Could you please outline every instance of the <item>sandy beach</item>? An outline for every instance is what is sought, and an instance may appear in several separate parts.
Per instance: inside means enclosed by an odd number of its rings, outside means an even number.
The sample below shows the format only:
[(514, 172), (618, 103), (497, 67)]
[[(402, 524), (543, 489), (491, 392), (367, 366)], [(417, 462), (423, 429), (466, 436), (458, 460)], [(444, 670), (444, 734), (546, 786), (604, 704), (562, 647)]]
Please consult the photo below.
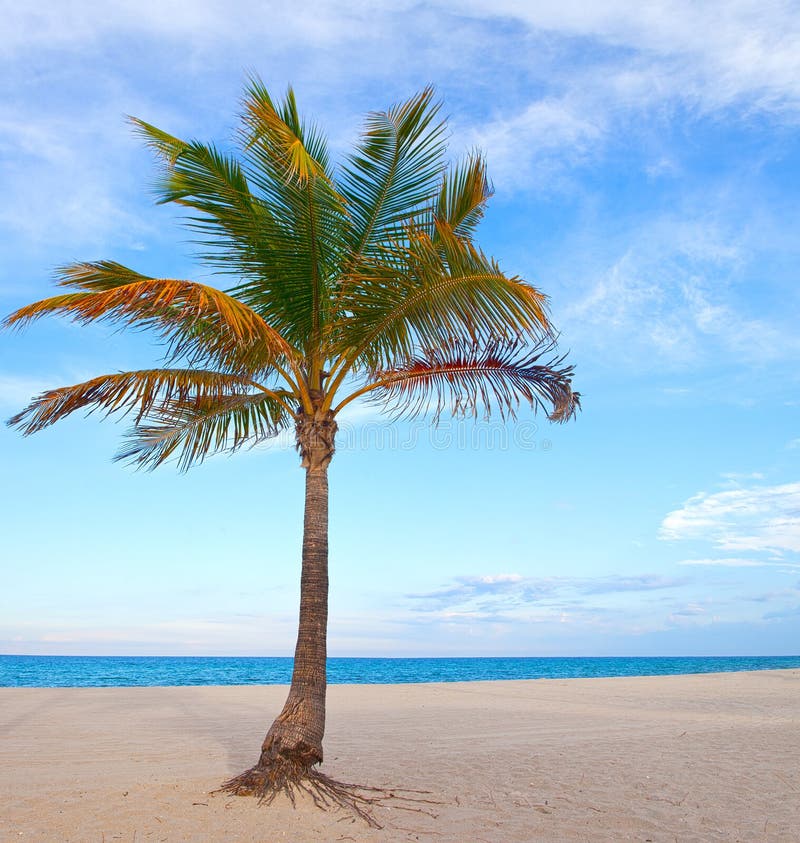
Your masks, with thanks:
[(305, 802), (258, 806), (254, 800), (210, 793), (218, 784), (254, 762), (263, 733), (284, 700), (284, 686), (67, 689), (0, 689), (0, 793), (0, 838), (4, 841), (298, 841), (622, 841), (790, 841), (800, 839), (800, 669), (689, 676), (377, 686), (331, 686), (324, 770), (343, 780), (429, 791), (431, 816), (395, 807), (375, 810), (381, 829), (372, 829), (340, 812), (322, 812)]

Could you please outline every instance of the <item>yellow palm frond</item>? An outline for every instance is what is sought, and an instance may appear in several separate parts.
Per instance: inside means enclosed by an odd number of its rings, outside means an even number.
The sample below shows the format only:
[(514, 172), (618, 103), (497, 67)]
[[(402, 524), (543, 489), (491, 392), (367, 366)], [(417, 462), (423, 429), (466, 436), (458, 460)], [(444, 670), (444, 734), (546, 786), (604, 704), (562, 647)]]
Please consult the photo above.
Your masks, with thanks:
[(286, 397), (250, 380), (231, 374), (194, 369), (152, 369), (103, 375), (78, 384), (49, 390), (37, 397), (24, 409), (11, 418), (8, 424), (19, 428), (26, 435), (39, 431), (78, 410), (86, 409), (88, 414), (99, 410), (107, 415), (117, 413), (134, 413), (137, 422), (154, 409), (173, 402), (186, 403), (197, 400), (212, 400), (234, 395), (269, 394), (286, 405), (286, 411), (290, 412)]
[[(146, 278), (111, 288), (64, 294), (27, 305), (10, 315), (5, 321), (6, 327), (21, 327), (46, 314), (63, 314), (82, 324), (100, 320), (154, 329), (168, 345), (170, 360), (188, 356), (193, 362), (212, 361), (241, 371), (262, 372), (276, 361), (286, 360), (296, 366), (297, 353), (261, 316), (239, 300), (213, 287), (185, 280)], [(62, 271), (77, 282), (78, 277), (93, 278), (101, 274), (99, 264), (79, 264)]]

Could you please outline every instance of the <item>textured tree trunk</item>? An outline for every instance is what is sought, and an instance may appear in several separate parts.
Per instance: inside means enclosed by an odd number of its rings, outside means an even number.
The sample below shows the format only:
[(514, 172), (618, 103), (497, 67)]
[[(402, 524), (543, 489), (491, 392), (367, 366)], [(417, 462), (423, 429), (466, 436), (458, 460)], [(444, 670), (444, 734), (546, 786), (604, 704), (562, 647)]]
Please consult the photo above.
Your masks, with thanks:
[(268, 799), (281, 790), (291, 793), (293, 786), (302, 780), (315, 779), (318, 789), (337, 786), (312, 768), (323, 760), (322, 743), (325, 725), (328, 588), (328, 482), (327, 469), (334, 452), (334, 442), (337, 426), (332, 413), (302, 417), (296, 422), (297, 445), (306, 474), (299, 625), (291, 687), (283, 709), (270, 728), (263, 742), (259, 761), (254, 767), (226, 783), (224, 789), (237, 793), (252, 793)]
[(326, 645), (328, 598), (328, 485), (327, 463), (306, 468), (305, 504), (299, 625), (291, 687), (285, 706), (265, 736), (258, 767), (268, 767), (278, 763), (288, 762), (307, 769), (323, 760), (322, 742), (325, 726), (326, 678)]
[[(296, 423), (297, 445), (306, 474), (299, 625), (291, 687), (283, 709), (271, 726), (263, 742), (259, 761), (255, 766), (223, 784), (220, 789), (239, 795), (255, 795), (268, 804), (280, 793), (286, 794), (294, 805), (297, 794), (309, 796), (319, 808), (344, 808), (374, 828), (381, 828), (372, 813), (374, 807), (392, 798), (414, 803), (418, 791), (407, 791), (401, 796), (392, 791), (337, 781), (314, 767), (323, 761), (322, 743), (325, 729), (328, 587), (328, 466), (333, 455), (337, 426), (332, 413), (323, 414), (318, 411), (313, 415), (302, 415)], [(410, 808), (425, 813), (425, 807)], [(430, 801), (419, 797), (420, 804)]]

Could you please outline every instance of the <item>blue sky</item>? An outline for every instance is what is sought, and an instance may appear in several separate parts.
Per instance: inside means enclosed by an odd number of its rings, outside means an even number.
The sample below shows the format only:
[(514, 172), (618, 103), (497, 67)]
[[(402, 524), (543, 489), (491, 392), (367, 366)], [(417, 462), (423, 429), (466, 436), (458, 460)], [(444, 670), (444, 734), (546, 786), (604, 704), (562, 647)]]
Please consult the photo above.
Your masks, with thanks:
[[(73, 260), (114, 259), (148, 274), (208, 280), (172, 210), (152, 205), (153, 163), (123, 119), (131, 113), (180, 136), (222, 141), (230, 137), (245, 76), (255, 70), (276, 94), (292, 82), (304, 111), (320, 120), (338, 154), (358, 135), (361, 117), (435, 83), (450, 117), (453, 156), (477, 145), (485, 151), (496, 191), (478, 239), (506, 268), (547, 291), (585, 403), (578, 421), (558, 428), (524, 414), (516, 428), (446, 422), (436, 433), (427, 419), (390, 428), (370, 407), (356, 407), (345, 420), (331, 475), (331, 654), (336, 655), (452, 655), (787, 654), (800, 651), (800, 284), (800, 10), (794, 2), (527, 2), (512, 0), (413, 3), (307, 2), (290, 9), (273, 2), (65, 2), (3, 3), (4, 36), (0, 45), (0, 310), (5, 313), (52, 292), (52, 268)], [(168, 465), (148, 475), (111, 463), (125, 426), (91, 419), (71, 419), (28, 439), (0, 429), (2, 568), (0, 653), (291, 654), (298, 596), (302, 476), (295, 453), (284, 444), (214, 459), (182, 476)], [(6, 418), (43, 389), (154, 362), (158, 351), (145, 337), (49, 320), (18, 334), (0, 334), (0, 411)]]

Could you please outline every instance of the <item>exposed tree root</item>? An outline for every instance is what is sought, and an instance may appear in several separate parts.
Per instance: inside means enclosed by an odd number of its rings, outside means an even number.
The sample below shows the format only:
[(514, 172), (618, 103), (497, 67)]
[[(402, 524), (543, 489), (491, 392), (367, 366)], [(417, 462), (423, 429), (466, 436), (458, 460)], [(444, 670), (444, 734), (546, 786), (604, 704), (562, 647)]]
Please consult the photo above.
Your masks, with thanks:
[(340, 782), (313, 768), (303, 767), (284, 759), (282, 763), (272, 765), (266, 768), (256, 766), (224, 783), (218, 791), (245, 796), (255, 796), (259, 802), (269, 804), (281, 793), (285, 794), (294, 807), (298, 794), (307, 794), (316, 806), (323, 810), (342, 809), (367, 823), (372, 828), (382, 828), (373, 814), (375, 808), (386, 807), (424, 814), (436, 818), (430, 807), (441, 803), (423, 797), (430, 795), (429, 791), (392, 788), (383, 788)]

